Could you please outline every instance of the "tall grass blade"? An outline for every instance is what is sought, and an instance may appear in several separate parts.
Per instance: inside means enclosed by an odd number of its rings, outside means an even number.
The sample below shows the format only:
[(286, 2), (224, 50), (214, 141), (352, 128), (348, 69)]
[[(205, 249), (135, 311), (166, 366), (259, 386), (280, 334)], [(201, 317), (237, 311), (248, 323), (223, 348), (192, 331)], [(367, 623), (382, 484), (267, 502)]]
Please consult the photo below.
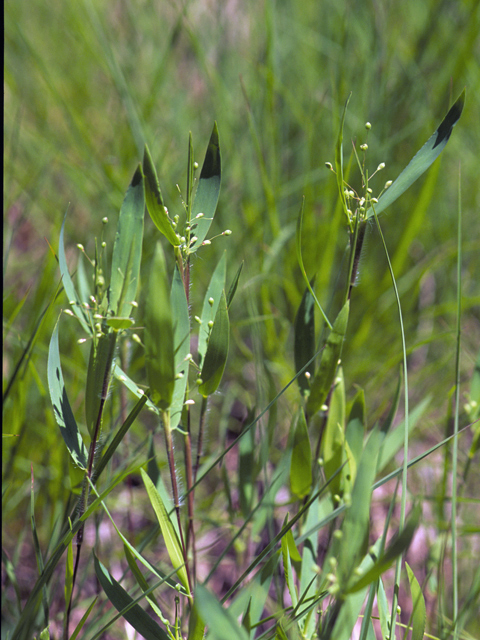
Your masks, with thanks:
[(199, 365), (202, 366), (206, 351), (210, 332), (209, 323), (214, 321), (215, 317), (226, 282), (226, 251), (224, 251), (220, 259), (213, 272), (204, 298), (201, 317), (201, 322), (199, 331), (198, 346)]
[(174, 430), (178, 425), (180, 421), (184, 405), (185, 395), (188, 380), (189, 362), (188, 355), (190, 352), (190, 322), (188, 306), (184, 285), (177, 266), (175, 268), (170, 295), (171, 303), (171, 307), (174, 312), (174, 336), (173, 334), (174, 345), (175, 381), (170, 412), (171, 416), (170, 426)]
[(222, 378), (228, 356), (229, 342), (229, 317), (226, 302), (225, 293), (222, 292), (218, 308), (216, 313), (214, 323), (210, 335), (200, 377), (202, 381), (198, 388), (200, 394), (206, 397), (214, 393), (218, 387)]
[(164, 253), (160, 243), (157, 243), (149, 277), (145, 316), (145, 342), (147, 375), (150, 388), (152, 401), (163, 410), (167, 410), (171, 405), (175, 383), (174, 332), (170, 296), (170, 291), (168, 286)]
[(128, 317), (131, 313), (131, 302), (135, 300), (139, 279), (143, 237), (145, 199), (144, 180), (140, 164), (135, 172), (121, 207), (113, 249), (110, 286), (109, 291), (109, 309), (115, 316)]
[[(294, 353), (296, 374), (302, 370), (308, 362), (312, 360), (315, 354), (315, 336), (314, 299), (307, 287), (304, 293), (294, 321)], [(297, 378), (301, 393), (304, 397), (309, 395), (310, 389), (310, 378), (313, 378), (315, 374), (315, 364), (313, 361), (309, 369), (309, 377), (304, 373)], [(314, 278), (312, 278), (310, 285), (313, 290)]]
[(142, 468), (141, 473), (149, 498), (158, 520), (169, 556), (173, 567), (176, 571), (180, 581), (189, 595), (190, 593), (188, 579), (181, 545), (174, 527), (166, 510), (162, 500), (155, 486), (146, 472)]
[[(412, 629), (411, 640), (423, 640), (426, 623), (426, 609), (425, 600), (420, 586), (410, 566), (406, 562), (405, 564), (410, 586), (413, 608), (410, 624)], [(405, 632), (404, 640), (406, 640), (409, 631)]]
[(87, 450), (76, 422), (67, 395), (62, 372), (60, 359), (58, 337), (58, 331), (59, 327), (57, 322), (50, 341), (47, 370), (48, 384), (55, 417), (68, 450), (75, 464), (81, 468), (86, 470), (87, 462)]
[(290, 485), (292, 493), (299, 498), (303, 498), (310, 493), (312, 485), (312, 455), (307, 425), (303, 408), (299, 408), (294, 433), (292, 455), (290, 469)]
[(145, 145), (142, 169), (145, 177), (145, 202), (147, 210), (152, 220), (159, 231), (165, 236), (172, 246), (176, 247), (181, 244), (180, 238), (173, 228), (172, 222), (168, 215), (166, 208), (164, 205), (156, 171), (151, 156), (149, 148)]
[(224, 609), (219, 602), (203, 585), (199, 584), (195, 590), (195, 604), (203, 620), (207, 621), (208, 626), (207, 639), (216, 640), (249, 640), (249, 636), (245, 628), (240, 626), (228, 610)]
[(382, 212), (403, 194), (431, 165), (444, 149), (451, 135), (453, 128), (458, 121), (462, 113), (465, 101), (465, 89), (464, 89), (435, 132), (418, 152), (389, 188), (384, 193), (378, 200), (374, 207), (369, 208), (366, 215), (368, 219), (374, 216), (374, 209), (377, 215)]
[[(192, 207), (191, 222), (192, 232), (196, 239), (188, 249), (189, 253), (194, 253), (202, 244), (206, 237), (214, 217), (219, 197), (221, 180), (221, 159), (219, 139), (217, 123), (215, 122), (200, 175), (199, 182)], [(202, 212), (202, 217), (196, 217)]]
[(134, 601), (121, 585), (117, 582), (106, 568), (98, 559), (94, 553), (94, 562), (95, 572), (99, 581), (109, 600), (124, 618), (147, 640), (169, 640), (169, 636), (138, 604), (134, 604)]

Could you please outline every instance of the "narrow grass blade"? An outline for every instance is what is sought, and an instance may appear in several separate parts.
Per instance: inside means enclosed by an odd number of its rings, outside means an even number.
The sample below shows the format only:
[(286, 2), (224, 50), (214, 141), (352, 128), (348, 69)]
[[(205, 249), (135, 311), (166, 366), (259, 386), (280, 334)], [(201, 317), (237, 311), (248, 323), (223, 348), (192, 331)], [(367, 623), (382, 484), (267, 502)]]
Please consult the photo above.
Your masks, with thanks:
[(85, 398), (86, 423), (90, 436), (93, 438), (95, 430), (101, 409), (102, 403), (107, 397), (114, 357), (116, 341), (116, 333), (112, 332), (101, 335), (99, 338), (94, 337), (91, 347), (87, 375)]
[(225, 288), (226, 276), (226, 252), (224, 251), (212, 275), (204, 298), (199, 333), (198, 345), (199, 365), (202, 366), (206, 351), (210, 331), (209, 322), (213, 322), (215, 317), (222, 294)]
[(232, 302), (236, 292), (240, 276), (244, 265), (244, 261), (242, 261), (232, 281), (227, 294), (226, 300), (227, 304), (227, 308), (229, 308)]
[(145, 202), (147, 210), (152, 220), (159, 231), (165, 236), (172, 246), (179, 246), (181, 243), (180, 239), (173, 227), (172, 222), (168, 215), (166, 208), (164, 205), (155, 168), (151, 156), (148, 146), (145, 146), (143, 161), (143, 171), (145, 178)]
[(147, 640), (169, 640), (169, 636), (138, 604), (134, 604), (133, 599), (113, 577), (102, 563), (98, 559), (94, 553), (94, 561), (95, 571), (98, 579), (109, 600), (127, 621)]
[[(408, 563), (405, 563), (411, 591), (413, 608), (409, 625), (412, 629), (411, 640), (423, 640), (426, 622), (426, 609), (425, 600), (420, 586), (413, 572)], [(404, 637), (406, 639), (408, 632), (407, 630)]]
[(311, 384), (311, 388), (310, 395), (307, 402), (307, 413), (311, 415), (315, 414), (322, 406), (326, 400), (334, 379), (342, 349), (344, 339), (348, 324), (349, 308), (349, 301), (347, 301), (338, 315), (328, 337), (318, 370)]
[(156, 614), (164, 624), (167, 622), (155, 598), (152, 593), (145, 593), (149, 591), (149, 586), (145, 578), (139, 568), (133, 555), (127, 545), (124, 545), (124, 551), (129, 567), (133, 574), (137, 583), (144, 594), (150, 605)]
[(141, 473), (149, 498), (158, 520), (169, 556), (173, 567), (176, 571), (180, 581), (189, 595), (190, 591), (181, 545), (168, 513), (156, 488), (146, 472), (142, 468)]
[(362, 576), (357, 579), (353, 576), (351, 583), (346, 592), (347, 594), (354, 593), (364, 588), (377, 579), (388, 569), (395, 560), (407, 550), (412, 540), (418, 524), (421, 514), (421, 510), (419, 505), (415, 506), (405, 524), (404, 528), (394, 537), (385, 551), (369, 570)]
[(175, 268), (170, 295), (171, 305), (171, 309), (174, 310), (174, 337), (173, 335), (174, 344), (175, 380), (170, 413), (171, 413), (171, 420), (170, 425), (171, 429), (175, 429), (178, 425), (180, 421), (185, 399), (185, 394), (188, 378), (189, 362), (188, 355), (190, 352), (190, 322), (188, 306), (184, 286), (177, 265)]
[(302, 246), (301, 241), (304, 206), (304, 199), (303, 199), (297, 220), (296, 229), (296, 248), (297, 260), (308, 289), (314, 300), (325, 322), (331, 331), (332, 326), (326, 315), (311, 286), (304, 267), (302, 253)]
[(197, 389), (205, 398), (215, 392), (222, 378), (228, 356), (229, 342), (229, 320), (225, 294), (223, 291), (212, 327), (200, 376), (202, 382)]
[(342, 528), (343, 536), (341, 544), (341, 551), (338, 555), (338, 578), (341, 590), (345, 587), (358, 564), (360, 556), (365, 553), (368, 542), (370, 511), (370, 505), (373, 483), (375, 478), (376, 462), (380, 440), (379, 432), (374, 430), (370, 435), (364, 449), (351, 495), (351, 503), (347, 510)]
[(141, 167), (138, 165), (121, 207), (113, 250), (110, 287), (109, 292), (109, 308), (114, 316), (129, 317), (131, 310), (131, 302), (135, 300), (139, 279), (143, 237), (145, 200), (144, 183)]
[(76, 640), (76, 639), (83, 628), (90, 614), (98, 599), (98, 597), (95, 597), (90, 604), (70, 637), (69, 640)]
[(199, 584), (195, 590), (195, 603), (202, 618), (208, 626), (208, 632), (206, 638), (209, 640), (231, 640), (235, 638), (237, 640), (249, 640), (249, 636), (246, 630), (238, 624), (236, 620), (219, 602), (203, 585)]
[[(284, 536), (281, 541), (281, 547), (285, 580), (291, 599), (293, 607), (296, 608), (298, 601), (298, 596), (295, 585), (294, 578), (292, 571), (291, 558), (288, 545), (287, 536)], [(290, 530), (287, 535), (290, 534), (293, 543), (293, 537)], [(284, 523), (284, 526), (288, 520), (288, 514)]]
[[(465, 88), (435, 132), (418, 152), (399, 176), (393, 183), (384, 193), (375, 205), (375, 211), (377, 215), (381, 213), (404, 193), (431, 165), (444, 149), (451, 135), (453, 128), (458, 121), (462, 113), (465, 101)], [(375, 215), (372, 207), (367, 212), (367, 218), (371, 218)]]
[(343, 132), (346, 113), (351, 94), (350, 93), (345, 103), (340, 124), (335, 151), (335, 166), (338, 191), (342, 204), (342, 208), (351, 226), (350, 218), (347, 212), (347, 207), (345, 197), (344, 186), (343, 163)]
[(303, 408), (300, 408), (298, 414), (294, 433), (292, 455), (290, 469), (290, 485), (292, 493), (299, 498), (302, 498), (309, 494), (312, 486), (312, 455), (307, 425)]
[(62, 279), (62, 283), (69, 302), (72, 310), (80, 322), (87, 335), (91, 335), (93, 323), (91, 321), (89, 314), (85, 309), (82, 302), (88, 302), (85, 300), (81, 300), (78, 295), (70, 275), (66, 261), (64, 245), (64, 230), (67, 214), (65, 214), (60, 233), (58, 255), (59, 266)]
[[(294, 349), (295, 367), (296, 373), (302, 370), (305, 366), (315, 355), (315, 336), (314, 299), (310, 292), (309, 288), (306, 288), (294, 321)], [(314, 377), (315, 371), (315, 365), (313, 361), (309, 368), (308, 374), (305, 372), (297, 378), (301, 393), (304, 397), (309, 395), (310, 389), (310, 379)], [(313, 289), (315, 277), (311, 279), (310, 288)]]
[(167, 410), (171, 406), (175, 381), (174, 336), (170, 296), (167, 278), (165, 260), (161, 245), (158, 242), (154, 255), (149, 278), (145, 317), (145, 341), (147, 377), (151, 392), (152, 401), (163, 410)]
[(81, 468), (86, 470), (87, 460), (87, 450), (76, 422), (70, 405), (66, 391), (61, 367), (58, 338), (58, 321), (52, 335), (49, 348), (47, 372), (49, 389), (55, 417), (68, 450), (75, 464)]
[[(221, 159), (219, 139), (217, 123), (215, 122), (207, 150), (192, 208), (191, 223), (192, 232), (196, 238), (189, 249), (189, 253), (194, 253), (202, 244), (206, 237), (214, 217), (218, 201), (221, 181)], [(204, 216), (197, 217), (200, 213)]]

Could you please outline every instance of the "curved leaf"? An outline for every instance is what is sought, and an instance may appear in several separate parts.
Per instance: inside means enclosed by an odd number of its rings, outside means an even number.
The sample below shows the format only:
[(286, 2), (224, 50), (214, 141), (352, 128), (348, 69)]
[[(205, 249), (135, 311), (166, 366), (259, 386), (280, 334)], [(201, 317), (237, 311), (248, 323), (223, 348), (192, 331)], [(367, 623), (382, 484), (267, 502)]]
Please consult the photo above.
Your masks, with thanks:
[(76, 422), (69, 402), (65, 387), (61, 366), (58, 339), (58, 322), (55, 327), (50, 341), (48, 359), (48, 382), (50, 394), (56, 420), (60, 427), (60, 430), (68, 450), (75, 464), (81, 468), (86, 470), (87, 462), (87, 450)]
[[(431, 165), (444, 149), (451, 135), (453, 128), (458, 121), (462, 113), (465, 101), (465, 88), (435, 132), (418, 152), (389, 188), (384, 193), (378, 200), (378, 202), (375, 206), (375, 213), (378, 215), (388, 207), (410, 187)], [(367, 212), (367, 218), (374, 217), (374, 212), (371, 207)]]
[(134, 600), (113, 577), (102, 563), (98, 559), (94, 553), (94, 561), (95, 571), (98, 579), (109, 600), (124, 618), (147, 640), (169, 640), (167, 633), (137, 604), (133, 604)]
[(143, 164), (143, 171), (145, 178), (145, 202), (147, 210), (152, 220), (159, 231), (165, 236), (173, 247), (181, 245), (180, 239), (173, 227), (163, 202), (156, 171), (151, 156), (148, 146), (145, 145)]
[(226, 302), (225, 294), (223, 291), (208, 342), (207, 349), (200, 377), (202, 382), (199, 386), (199, 391), (205, 398), (215, 392), (222, 378), (225, 367), (228, 354), (229, 342), (229, 320)]
[(300, 407), (294, 434), (292, 456), (290, 470), (290, 484), (292, 493), (300, 498), (302, 498), (309, 494), (312, 484), (312, 456), (307, 424), (304, 412)]
[(408, 563), (405, 563), (407, 571), (412, 598), (413, 610), (411, 616), (411, 623), (412, 631), (411, 640), (423, 640), (426, 622), (426, 609), (424, 596), (420, 586), (413, 572)]
[[(221, 181), (221, 157), (217, 124), (215, 122), (208, 146), (197, 189), (193, 203), (191, 216), (192, 222), (191, 226), (193, 235), (197, 238), (189, 249), (189, 253), (195, 252), (202, 244), (206, 237), (214, 217), (218, 201)], [(199, 218), (195, 217), (202, 212), (203, 216)]]
[(109, 292), (109, 310), (113, 312), (113, 316), (129, 317), (131, 310), (131, 302), (135, 300), (139, 279), (143, 237), (145, 199), (144, 186), (144, 180), (140, 166), (138, 165), (121, 207), (113, 250), (110, 287)]
[[(315, 356), (315, 321), (314, 317), (315, 301), (308, 287), (304, 293), (294, 323), (294, 347), (295, 369), (297, 374)], [(296, 378), (303, 396), (307, 395), (310, 391), (310, 379), (305, 372)], [(315, 371), (315, 363), (312, 361), (309, 372), (308, 372), (313, 379)], [(311, 279), (310, 285), (313, 290), (315, 277)]]
[(147, 376), (152, 400), (160, 409), (165, 410), (170, 407), (173, 395), (175, 380), (174, 349), (174, 335), (171, 310), (170, 293), (167, 281), (165, 259), (161, 245), (157, 243), (149, 278), (145, 317), (145, 340)]
[(199, 362), (199, 366), (202, 366), (206, 351), (210, 330), (208, 325), (210, 321), (214, 321), (223, 290), (225, 289), (226, 273), (226, 251), (224, 251), (212, 275), (205, 295), (202, 309), (201, 322), (199, 333), (198, 346)]

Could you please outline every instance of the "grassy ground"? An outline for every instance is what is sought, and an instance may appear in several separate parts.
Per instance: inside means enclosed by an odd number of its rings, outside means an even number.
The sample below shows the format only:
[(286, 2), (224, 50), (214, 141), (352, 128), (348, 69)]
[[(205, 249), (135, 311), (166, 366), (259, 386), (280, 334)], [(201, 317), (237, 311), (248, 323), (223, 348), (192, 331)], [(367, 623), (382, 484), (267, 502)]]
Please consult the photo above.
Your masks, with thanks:
[[(59, 312), (66, 304), (63, 293), (46, 309), (59, 282), (58, 266), (49, 244), (57, 251), (60, 228), (67, 206), (66, 249), (71, 272), (76, 267), (81, 242), (91, 257), (104, 215), (114, 221), (131, 178), (148, 142), (171, 216), (182, 211), (177, 182), (184, 195), (189, 131), (194, 135), (195, 159), (201, 164), (214, 119), (218, 123), (222, 152), (222, 191), (211, 235), (231, 228), (233, 236), (217, 238), (192, 261), (192, 310), (200, 305), (214, 265), (227, 249), (229, 282), (243, 259), (245, 263), (231, 317), (230, 355), (222, 385), (209, 414), (207, 453), (223, 441), (233, 403), (261, 411), (295, 375), (292, 326), (304, 289), (295, 251), (295, 227), (301, 200), (305, 196), (303, 257), (308, 277), (316, 273), (316, 295), (333, 318), (338, 310), (338, 292), (343, 286), (347, 241), (335, 178), (324, 166), (333, 160), (343, 105), (351, 92), (343, 135), (347, 181), (358, 190), (361, 178), (351, 158), (351, 140), (365, 141), (365, 122), (371, 122), (367, 163), (371, 173), (383, 161), (387, 167), (373, 179), (374, 194), (395, 178), (432, 133), (464, 86), (468, 89), (465, 110), (440, 160), (380, 218), (401, 295), (407, 343), (411, 407), (430, 397), (429, 406), (410, 437), (410, 457), (416, 456), (452, 433), (457, 311), (456, 285), (458, 188), (460, 170), (463, 218), (461, 388), (460, 427), (468, 425), (475, 414), (465, 409), (480, 344), (478, 221), (479, 200), (478, 175), (480, 72), (480, 9), (477, 0), (357, 2), (347, 0), (260, 2), (59, 2), (7, 2), (5, 27), (4, 350), (4, 453), (4, 584), (9, 561), (19, 573), (21, 603), (36, 575), (30, 520), (30, 477), (34, 474), (36, 527), (45, 554), (53, 530), (66, 513), (70, 491), (69, 462), (54, 419), (46, 379), (48, 344)], [(352, 302), (343, 359), (347, 399), (351, 401), (358, 387), (365, 389), (368, 427), (385, 418), (392, 403), (402, 359), (398, 313), (384, 252), (375, 226), (370, 225)], [(451, 550), (449, 541), (451, 442), (414, 468), (409, 477), (409, 495), (419, 497), (424, 507), (422, 526), (408, 557), (426, 595), (429, 632), (442, 636), (441, 618), (452, 618)], [(459, 511), (458, 547), (459, 601), (464, 602), (475, 576), (471, 558), (479, 550), (476, 464), (463, 476), (476, 426), (463, 431), (458, 441)], [(87, 353), (77, 343), (79, 326), (63, 320), (59, 345), (73, 411), (82, 415)], [(262, 428), (269, 437), (269, 464), (279, 468), (299, 394), (292, 386), (281, 398)], [(213, 493), (216, 481), (197, 499), (205, 545), (211, 544), (216, 526), (229, 527), (222, 517), (224, 495)], [(122, 499), (131, 502), (135, 489), (130, 483), (118, 497), (116, 510), (133, 536), (143, 526), (142, 509), (122, 507)], [(374, 494), (373, 524), (383, 520), (393, 488)], [(143, 443), (152, 425), (147, 415), (131, 429), (129, 448)], [(15, 620), (15, 594), (9, 586), (3, 596), (4, 619), (10, 624)], [(158, 235), (147, 220), (143, 258), (149, 264)], [(143, 371), (142, 351), (133, 343), (130, 357), (132, 378)], [(214, 583), (219, 597), (228, 568)], [(114, 224), (105, 229), (106, 242), (113, 242)], [(243, 549), (231, 561), (242, 567)], [(52, 618), (57, 625), (61, 613), (53, 607)], [(112, 545), (111, 563), (120, 561)], [(475, 635), (474, 620), (464, 630)], [(234, 473), (235, 459), (225, 465)]]

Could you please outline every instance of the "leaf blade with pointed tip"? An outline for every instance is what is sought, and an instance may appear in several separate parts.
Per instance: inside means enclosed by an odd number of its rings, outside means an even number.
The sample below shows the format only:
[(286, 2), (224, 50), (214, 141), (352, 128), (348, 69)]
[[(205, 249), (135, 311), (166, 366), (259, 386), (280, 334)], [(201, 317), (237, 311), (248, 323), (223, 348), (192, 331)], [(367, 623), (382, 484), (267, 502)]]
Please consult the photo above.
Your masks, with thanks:
[(135, 300), (139, 279), (143, 237), (145, 199), (144, 180), (140, 164), (135, 172), (121, 207), (114, 244), (112, 257), (111, 278), (109, 292), (109, 309), (115, 317), (129, 317), (131, 309), (131, 302)]
[(147, 492), (149, 498), (158, 520), (169, 556), (173, 567), (176, 570), (179, 580), (189, 595), (190, 593), (187, 572), (185, 566), (181, 545), (168, 513), (165, 508), (164, 504), (155, 486), (145, 471), (141, 468), (141, 473)]
[(147, 210), (153, 222), (159, 231), (164, 235), (171, 245), (175, 247), (181, 244), (180, 239), (173, 227), (163, 202), (157, 175), (148, 146), (145, 145), (143, 164), (143, 171), (145, 178), (145, 202)]
[(66, 391), (61, 367), (58, 338), (58, 322), (55, 327), (50, 341), (47, 370), (48, 384), (55, 417), (68, 450), (75, 464), (81, 468), (86, 470), (87, 462), (87, 450), (76, 422), (68, 398)]
[[(215, 122), (200, 175), (199, 182), (192, 207), (192, 232), (196, 239), (189, 249), (189, 253), (194, 253), (202, 244), (206, 237), (214, 217), (218, 201), (221, 182), (221, 159), (219, 139), (217, 123)], [(199, 213), (203, 213), (202, 217), (196, 218)]]
[(206, 352), (200, 376), (202, 381), (198, 388), (201, 395), (206, 397), (214, 393), (217, 389), (223, 375), (228, 355), (229, 343), (229, 317), (226, 302), (225, 294), (223, 291), (221, 297), (209, 338)]
[[(404, 193), (431, 165), (444, 149), (451, 135), (453, 128), (458, 121), (462, 113), (465, 101), (465, 88), (435, 132), (418, 152), (389, 188), (380, 197), (375, 205), (375, 212), (377, 215), (381, 213)], [(369, 208), (365, 217), (370, 218), (374, 216), (373, 208)]]

